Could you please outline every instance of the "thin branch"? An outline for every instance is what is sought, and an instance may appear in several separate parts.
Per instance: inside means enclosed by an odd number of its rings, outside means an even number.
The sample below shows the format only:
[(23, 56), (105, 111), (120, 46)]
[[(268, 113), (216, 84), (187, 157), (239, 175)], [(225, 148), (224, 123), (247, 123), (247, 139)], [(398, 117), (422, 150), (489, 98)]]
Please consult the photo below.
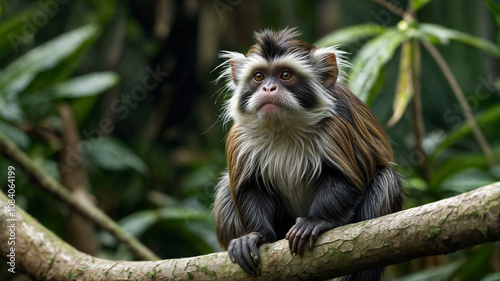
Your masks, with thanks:
[(420, 47), (419, 43), (415, 38), (408, 43), (412, 45), (412, 55), (411, 53), (412, 61), (412, 82), (414, 90), (414, 94), (412, 102), (412, 112), (411, 116), (413, 132), (415, 137), (415, 148), (417, 152), (418, 162), (423, 177), (428, 183), (429, 179), (429, 166), (427, 156), (423, 146), (423, 140), (425, 137), (425, 125), (423, 117), (423, 110), (420, 84), (421, 70)]
[(128, 246), (137, 258), (145, 260), (153, 260), (159, 258), (152, 252), (110, 218), (102, 211), (88, 201), (73, 196), (69, 190), (47, 174), (44, 170), (37, 165), (16, 145), (0, 132), (0, 153), (12, 161), (25, 171), (25, 173), (29, 176), (44, 190), (77, 211), (103, 229), (107, 231), (114, 236), (121, 242)]
[[(75, 161), (73, 152), (77, 150), (81, 139), (74, 114), (70, 106), (64, 102), (59, 103), (59, 115), (62, 119), (63, 129), (61, 132), (61, 138), (63, 142), (63, 148), (60, 153), (59, 163), (63, 166), (68, 167), (67, 171), (61, 174), (61, 184), (69, 189), (73, 196), (82, 200), (87, 200), (89, 196), (88, 190), (89, 184), (88, 174), (83, 161)], [(84, 217), (78, 212), (71, 208), (66, 215), (66, 232), (68, 236), (68, 242), (74, 246), (79, 250), (89, 254), (96, 254), (98, 251), (98, 245), (92, 222)]]
[[(12, 217), (10, 213), (15, 213), (16, 241), (16, 268), (37, 280), (57, 281), (68, 280), (69, 275), (75, 280), (202, 280), (322, 280), (355, 272), (361, 270), (394, 264), (413, 259), (431, 255), (445, 254), (480, 244), (500, 240), (500, 182), (457, 196), (367, 221), (336, 228), (325, 233), (318, 238), (312, 252), (306, 251), (303, 257), (290, 255), (288, 241), (281, 240), (274, 243), (262, 245), (259, 249), (261, 257), (261, 275), (256, 278), (249, 276), (239, 267), (231, 263), (226, 252), (211, 254), (197, 257), (146, 262), (113, 261), (95, 258), (77, 251), (34, 220), (20, 208), (13, 210), (8, 207), (8, 198), (0, 191), (0, 225), (5, 226)], [(0, 245), (6, 245), (10, 237), (10, 231), (4, 227), (0, 230)], [(5, 259), (9, 253), (9, 247), (0, 247), (0, 256)]]
[(371, 0), (374, 2), (388, 9), (388, 10), (404, 19), (406, 15), (406, 12), (402, 9), (391, 3), (385, 0)]
[(423, 40), (421, 42), (431, 55), (438, 64), (451, 87), (461, 106), (464, 112), (466, 119), (468, 123), (471, 127), (473, 131), (475, 137), (481, 149), (487, 160), (490, 167), (494, 165), (495, 159), (490, 146), (483, 134), (477, 122), (472, 113), (472, 111), (456, 79), (453, 74), (448, 65), (435, 46), (427, 41)]

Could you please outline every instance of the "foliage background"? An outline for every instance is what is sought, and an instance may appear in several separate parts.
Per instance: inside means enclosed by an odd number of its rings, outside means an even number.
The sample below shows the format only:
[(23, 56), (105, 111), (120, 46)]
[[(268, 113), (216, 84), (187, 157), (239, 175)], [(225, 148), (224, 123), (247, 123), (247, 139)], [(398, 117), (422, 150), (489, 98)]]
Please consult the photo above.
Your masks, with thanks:
[[(376, 3), (361, 0), (341, 1), (250, 1), (158, 0), (154, 1), (42, 0), (1, 1), (0, 37), (0, 130), (12, 139), (51, 175), (59, 179), (71, 165), (83, 163), (88, 179), (85, 185), (97, 205), (164, 259), (204, 254), (218, 250), (210, 214), (214, 185), (225, 166), (224, 139), (228, 129), (218, 119), (225, 96), (213, 82), (219, 71), (211, 71), (222, 61), (216, 58), (219, 50), (246, 51), (253, 42), (253, 30), (299, 26), (302, 41), (315, 42), (332, 32), (356, 25), (370, 23), (394, 28), (402, 19)], [(370, 107), (392, 140), (399, 172), (404, 176), (408, 207), (418, 206), (479, 187), (500, 180), (500, 164), (489, 165), (466, 124), (461, 108), (439, 68), (426, 51), (422, 49), (421, 86), (425, 135), (423, 143), (429, 162), (429, 176), (424, 176), (414, 148), (415, 141), (410, 112), (406, 112), (394, 127), (386, 126), (392, 114), (401, 53), (399, 47), (382, 68), (370, 70), (379, 78), (371, 94), (378, 95)], [(500, 107), (498, 57), (480, 48), (452, 40), (436, 44), (462, 88), (496, 159), (500, 158)], [(448, 255), (416, 260), (389, 267), (387, 280), (500, 280), (500, 245), (496, 243), (476, 247)], [(500, 41), (499, 22), (485, 1), (467, 0), (417, 1), (426, 4), (417, 12), (419, 22), (436, 24), (470, 34), (498, 45)], [(60, 237), (70, 240), (66, 218), (69, 210), (29, 181), (29, 176), (18, 171), (16, 202)], [(69, 150), (61, 137), (63, 129), (59, 108), (67, 104), (72, 110), (82, 142), (79, 150)], [(132, 259), (131, 254), (110, 236), (96, 228), (97, 255), (113, 259)], [(343, 46), (352, 61), (369, 37)], [(7, 167), (13, 163), (2, 158), (0, 164), (0, 182), (6, 182)], [(404, 10), (408, 3), (402, 0), (391, 2)], [(12, 278), (1, 264), (0, 277)], [(58, 45), (43, 45), (59, 38)], [(64, 162), (61, 155), (65, 155), (72, 160)], [(29, 51), (38, 48), (43, 50), (34, 54)], [(70, 32), (73, 37), (60, 38)]]

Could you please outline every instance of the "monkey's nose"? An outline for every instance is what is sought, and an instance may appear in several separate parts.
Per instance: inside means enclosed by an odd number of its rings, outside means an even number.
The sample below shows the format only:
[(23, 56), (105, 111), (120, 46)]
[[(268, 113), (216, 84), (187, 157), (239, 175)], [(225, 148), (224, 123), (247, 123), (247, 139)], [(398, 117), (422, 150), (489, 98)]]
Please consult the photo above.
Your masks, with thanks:
[(277, 88), (277, 86), (273, 85), (269, 86), (271, 87), (265, 86), (263, 86), (262, 90), (267, 93), (271, 94), (275, 92), (276, 92)]

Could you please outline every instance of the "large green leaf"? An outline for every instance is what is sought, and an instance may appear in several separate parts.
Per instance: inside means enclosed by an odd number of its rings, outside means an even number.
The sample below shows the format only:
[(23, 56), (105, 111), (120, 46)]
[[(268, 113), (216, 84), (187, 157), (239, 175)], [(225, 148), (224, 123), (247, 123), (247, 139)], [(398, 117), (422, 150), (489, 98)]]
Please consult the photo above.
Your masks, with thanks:
[(487, 170), (476, 168), (472, 168), (468, 168), (463, 170), (459, 173), (452, 176), (447, 179), (439, 186), (440, 190), (452, 191), (453, 193), (459, 194), (473, 190), (479, 187), (491, 184), (497, 181), (493, 176), (489, 174)]
[(372, 39), (359, 51), (354, 60), (352, 70), (349, 79), (349, 85), (354, 94), (358, 96), (364, 103), (374, 99), (369, 99), (369, 94), (376, 81), (381, 69), (393, 56), (395, 50), (401, 43), (407, 37), (404, 32), (394, 29), (389, 29), (381, 35)]
[(332, 46), (339, 44), (343, 45), (347, 45), (356, 42), (360, 40), (378, 35), (382, 33), (388, 29), (383, 26), (375, 24), (363, 24), (344, 28), (333, 32), (325, 36), (313, 44), (320, 47)]
[(27, 87), (40, 72), (53, 68), (60, 62), (80, 49), (80, 47), (95, 39), (98, 33), (97, 26), (88, 25), (59, 36), (56, 38), (33, 49), (13, 62), (0, 72), (0, 93), (16, 95)]
[(116, 85), (119, 80), (118, 75), (112, 72), (101, 72), (99, 73), (92, 73), (67, 80), (56, 85), (49, 89), (20, 95), (20, 102), (23, 104), (34, 104), (60, 98), (76, 98), (94, 95), (96, 95)]
[(455, 40), (479, 48), (488, 53), (500, 59), (500, 47), (490, 42), (478, 37), (459, 31), (447, 28), (439, 25), (422, 23), (418, 28), (425, 33), (431, 40), (437, 38), (441, 44), (447, 44), (451, 40)]
[(392, 127), (400, 120), (404, 113), (410, 101), (414, 95), (415, 91), (413, 81), (413, 68), (412, 64), (413, 48), (412, 43), (409, 39), (402, 44), (402, 50), (401, 54), (400, 65), (395, 96), (393, 106), (394, 111), (392, 116), (388, 122), (388, 125)]
[(437, 187), (441, 186), (444, 182), (453, 178), (460, 175), (465, 170), (469, 169), (473, 167), (481, 169), (487, 168), (487, 162), (483, 154), (465, 154), (456, 155), (456, 154), (443, 161), (434, 167), (431, 177), (430, 182), (433, 187)]
[[(110, 138), (98, 137), (100, 138), (94, 138), (83, 141), (83, 152), (89, 161), (93, 164), (104, 169), (115, 170), (123, 170), (131, 168), (142, 174), (146, 174), (148, 171), (146, 164), (131, 150), (126, 146), (117, 140)], [(110, 130), (110, 126), (114, 125), (109, 124), (101, 129), (106, 130)]]

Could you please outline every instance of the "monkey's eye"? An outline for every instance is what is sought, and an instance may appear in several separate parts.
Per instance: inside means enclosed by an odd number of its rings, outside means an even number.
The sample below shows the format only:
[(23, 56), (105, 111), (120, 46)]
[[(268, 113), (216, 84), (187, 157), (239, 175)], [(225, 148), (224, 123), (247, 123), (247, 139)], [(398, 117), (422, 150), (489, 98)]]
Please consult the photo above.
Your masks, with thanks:
[(264, 80), (265, 77), (263, 73), (261, 72), (257, 72), (253, 75), (255, 76), (253, 77), (255, 81), (259, 82), (263, 80)]
[(289, 71), (283, 71), (280, 76), (280, 79), (285, 80), (289, 80), (293, 77), (293, 73)]

